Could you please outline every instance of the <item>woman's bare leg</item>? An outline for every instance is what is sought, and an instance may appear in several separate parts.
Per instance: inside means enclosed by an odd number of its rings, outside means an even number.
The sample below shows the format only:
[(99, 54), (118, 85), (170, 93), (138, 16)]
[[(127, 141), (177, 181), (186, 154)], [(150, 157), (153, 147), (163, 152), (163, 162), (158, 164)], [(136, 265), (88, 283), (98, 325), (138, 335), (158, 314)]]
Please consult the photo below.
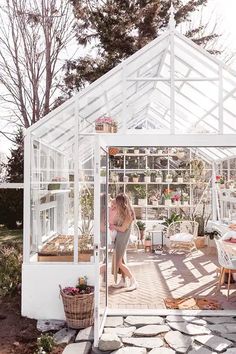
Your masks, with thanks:
[(123, 277), (127, 276), (129, 278), (133, 278), (133, 276), (128, 267), (123, 263), (122, 262), (122, 258), (118, 263), (118, 269), (119, 267), (122, 273), (123, 273), (122, 275)]

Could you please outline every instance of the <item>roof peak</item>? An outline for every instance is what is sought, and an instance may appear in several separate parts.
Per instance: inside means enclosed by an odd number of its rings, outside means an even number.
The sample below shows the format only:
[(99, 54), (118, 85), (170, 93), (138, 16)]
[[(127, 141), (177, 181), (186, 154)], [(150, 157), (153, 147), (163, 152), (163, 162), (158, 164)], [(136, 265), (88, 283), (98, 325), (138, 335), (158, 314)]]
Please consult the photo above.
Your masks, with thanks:
[(171, 0), (171, 4), (168, 12), (170, 13), (169, 22), (169, 29), (171, 30), (175, 30), (176, 23), (175, 19), (175, 15), (176, 11), (173, 5), (173, 3)]

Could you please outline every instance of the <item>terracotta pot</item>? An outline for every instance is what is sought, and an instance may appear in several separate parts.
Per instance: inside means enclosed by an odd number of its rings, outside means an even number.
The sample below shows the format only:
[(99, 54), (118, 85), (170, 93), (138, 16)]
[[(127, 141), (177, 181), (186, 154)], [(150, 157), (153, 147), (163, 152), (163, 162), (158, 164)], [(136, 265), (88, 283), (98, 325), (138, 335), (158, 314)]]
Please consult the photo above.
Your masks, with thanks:
[(194, 241), (197, 249), (200, 249), (205, 247), (206, 246), (205, 241), (206, 241), (206, 237), (204, 236), (198, 236)]

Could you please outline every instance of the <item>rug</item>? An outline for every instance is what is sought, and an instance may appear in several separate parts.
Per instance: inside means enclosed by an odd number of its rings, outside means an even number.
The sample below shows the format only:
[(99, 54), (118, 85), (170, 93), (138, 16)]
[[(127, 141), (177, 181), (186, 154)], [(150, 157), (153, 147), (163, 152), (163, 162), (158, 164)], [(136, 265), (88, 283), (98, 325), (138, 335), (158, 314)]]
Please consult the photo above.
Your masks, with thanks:
[(221, 306), (217, 300), (209, 298), (202, 297), (187, 297), (185, 298), (165, 298), (164, 301), (165, 305), (167, 309), (196, 310), (222, 310)]

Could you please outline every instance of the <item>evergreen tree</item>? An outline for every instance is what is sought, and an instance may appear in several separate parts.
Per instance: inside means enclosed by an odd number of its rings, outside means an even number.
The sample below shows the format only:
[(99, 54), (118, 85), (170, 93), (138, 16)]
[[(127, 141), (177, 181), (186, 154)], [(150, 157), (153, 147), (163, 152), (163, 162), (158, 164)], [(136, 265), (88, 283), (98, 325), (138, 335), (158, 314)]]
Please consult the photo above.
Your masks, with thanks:
[[(0, 224), (6, 225), (9, 229), (13, 229), (17, 227), (16, 221), (18, 221), (23, 224), (23, 189), (0, 189)], [(23, 183), (23, 171), (24, 159), (23, 148), (24, 140), (23, 131), (21, 128), (16, 135), (14, 145), (10, 151), (10, 156), (8, 162), (5, 166), (6, 172), (6, 182), (19, 183)]]
[[(124, 59), (131, 55), (155, 38), (167, 27), (169, 20), (169, 16), (170, 0), (90, 0), (86, 1), (80, 0), (70, 0), (74, 8), (74, 13), (77, 20), (75, 27), (78, 44), (85, 46), (92, 46), (94, 54), (88, 55), (81, 57), (76, 60), (67, 61), (65, 68), (66, 73), (65, 78), (65, 83), (68, 89), (69, 96), (74, 89), (79, 89), (87, 83), (91, 83), (98, 78), (114, 67)], [(176, 0), (172, 2), (176, 10), (175, 19), (177, 25), (189, 20), (191, 14), (207, 4), (207, 0), (189, 0), (186, 4), (181, 0)], [(206, 34), (206, 26), (201, 25), (188, 31), (184, 34), (199, 45), (204, 46), (219, 36), (216, 34)], [(210, 52), (216, 53), (219, 51), (211, 49)]]

